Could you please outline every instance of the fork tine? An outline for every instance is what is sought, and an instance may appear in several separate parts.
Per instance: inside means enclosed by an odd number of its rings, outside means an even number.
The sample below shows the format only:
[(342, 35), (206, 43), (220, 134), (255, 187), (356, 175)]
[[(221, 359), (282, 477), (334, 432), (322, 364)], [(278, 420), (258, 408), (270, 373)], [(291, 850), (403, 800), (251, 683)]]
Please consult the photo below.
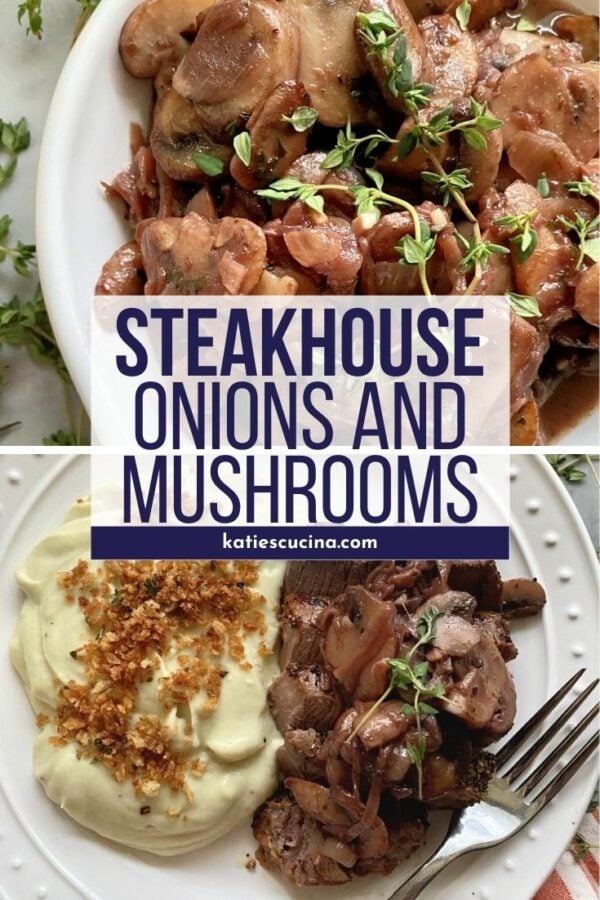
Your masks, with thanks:
[(527, 739), (541, 721), (556, 707), (585, 671), (583, 667), (571, 677), (519, 730), (495, 755), (497, 768), (499, 768), (507, 762), (513, 754)]
[(510, 784), (518, 777), (539, 754), (542, 749), (547, 746), (552, 739), (567, 721), (583, 703), (598, 684), (600, 679), (596, 679), (578, 696), (544, 732), (508, 771), (504, 776)]
[(598, 747), (600, 736), (600, 732), (597, 731), (586, 743), (566, 767), (556, 775), (546, 788), (541, 791), (531, 802), (532, 805), (539, 802), (541, 803), (540, 809), (543, 809), (570, 780)]
[(572, 732), (570, 732), (539, 766), (527, 778), (519, 788), (522, 791), (526, 794), (532, 791), (560, 757), (585, 730), (598, 714), (598, 707), (593, 707)]

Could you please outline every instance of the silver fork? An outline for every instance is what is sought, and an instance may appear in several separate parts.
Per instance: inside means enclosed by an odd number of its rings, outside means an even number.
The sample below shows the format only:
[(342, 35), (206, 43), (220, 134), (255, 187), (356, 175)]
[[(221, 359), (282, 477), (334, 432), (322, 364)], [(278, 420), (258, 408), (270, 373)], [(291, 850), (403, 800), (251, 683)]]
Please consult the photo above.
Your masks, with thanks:
[[(453, 814), (445, 840), (434, 855), (390, 896), (389, 900), (414, 900), (435, 877), (450, 863), (466, 853), (500, 844), (518, 832), (542, 810), (570, 780), (598, 746), (599, 733), (595, 732), (562, 770), (557, 773), (548, 784), (533, 796), (533, 792), (563, 754), (577, 740), (598, 714), (596, 704), (581, 721), (543, 760), (531, 774), (517, 787), (512, 786), (593, 691), (600, 679), (593, 682), (556, 718), (536, 741), (515, 761), (516, 751), (531, 737), (538, 725), (552, 713), (586, 670), (581, 669), (559, 689), (495, 755), (496, 771), (503, 773), (493, 778), (483, 801)], [(509, 763), (511, 767), (502, 772)]]

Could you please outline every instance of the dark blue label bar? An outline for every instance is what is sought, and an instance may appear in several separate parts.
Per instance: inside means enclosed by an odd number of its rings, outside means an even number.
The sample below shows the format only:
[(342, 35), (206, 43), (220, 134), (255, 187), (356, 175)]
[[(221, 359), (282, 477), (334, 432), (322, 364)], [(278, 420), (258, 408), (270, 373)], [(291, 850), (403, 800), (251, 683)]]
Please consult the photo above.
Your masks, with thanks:
[(501, 560), (509, 558), (509, 528), (505, 526), (383, 526), (374, 528), (345, 526), (279, 527), (148, 526), (94, 526), (91, 530), (92, 558), (97, 559), (341, 559), (416, 559), (449, 558), (477, 559), (486, 558)]

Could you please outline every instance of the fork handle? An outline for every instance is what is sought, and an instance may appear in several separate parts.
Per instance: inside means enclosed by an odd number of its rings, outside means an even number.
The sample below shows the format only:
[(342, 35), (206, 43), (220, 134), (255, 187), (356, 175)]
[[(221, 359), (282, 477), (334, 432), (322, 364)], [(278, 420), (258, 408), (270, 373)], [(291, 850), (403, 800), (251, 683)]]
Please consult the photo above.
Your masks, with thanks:
[(445, 841), (435, 854), (412, 876), (406, 881), (390, 896), (389, 900), (415, 900), (425, 888), (446, 866), (460, 855), (460, 851), (450, 849)]

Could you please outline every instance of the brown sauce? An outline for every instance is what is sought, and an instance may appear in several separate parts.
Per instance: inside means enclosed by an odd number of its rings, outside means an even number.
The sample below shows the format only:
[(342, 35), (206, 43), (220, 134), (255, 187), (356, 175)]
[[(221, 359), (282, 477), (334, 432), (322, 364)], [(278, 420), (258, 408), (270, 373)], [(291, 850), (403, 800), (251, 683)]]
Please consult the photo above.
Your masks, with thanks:
[(562, 381), (540, 410), (540, 428), (544, 444), (557, 443), (564, 433), (573, 428), (598, 407), (600, 388), (600, 380), (597, 376), (574, 375)]

